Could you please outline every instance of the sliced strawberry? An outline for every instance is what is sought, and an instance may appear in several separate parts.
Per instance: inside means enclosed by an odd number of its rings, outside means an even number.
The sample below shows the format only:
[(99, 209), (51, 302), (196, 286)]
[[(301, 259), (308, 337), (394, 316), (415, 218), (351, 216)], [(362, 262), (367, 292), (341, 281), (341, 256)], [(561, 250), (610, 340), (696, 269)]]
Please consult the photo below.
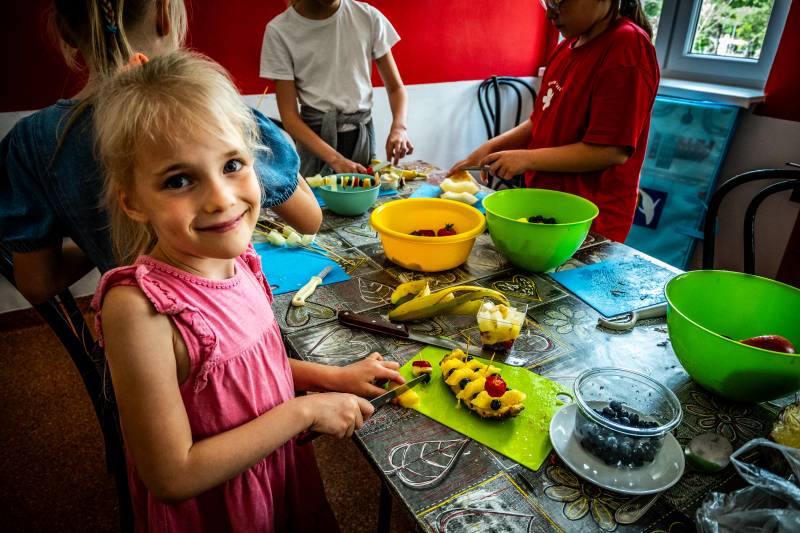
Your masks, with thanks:
[(446, 224), (444, 228), (438, 230), (437, 235), (441, 237), (446, 236), (456, 235), (457, 233), (453, 229), (454, 224)]
[(415, 360), (412, 362), (412, 366), (425, 367), (431, 367), (431, 365), (428, 361), (422, 360)]
[(489, 396), (497, 398), (503, 396), (507, 389), (507, 386), (503, 379), (499, 376), (491, 376), (486, 379), (485, 390)]
[(424, 229), (423, 230), (419, 230), (415, 233), (419, 235), (420, 236), (435, 237), (436, 233), (432, 230), (428, 230)]
[(514, 339), (510, 339), (512, 340), (503, 341), (502, 344), (505, 349), (510, 349), (512, 348), (515, 341)]

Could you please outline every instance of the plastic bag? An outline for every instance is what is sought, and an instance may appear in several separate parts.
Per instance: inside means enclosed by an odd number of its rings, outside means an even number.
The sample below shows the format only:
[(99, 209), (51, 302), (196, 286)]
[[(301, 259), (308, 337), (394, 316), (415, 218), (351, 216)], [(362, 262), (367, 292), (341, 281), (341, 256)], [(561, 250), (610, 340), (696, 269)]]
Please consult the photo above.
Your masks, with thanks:
[[(718, 493), (708, 493), (696, 515), (697, 530), (702, 533), (800, 533), (800, 486), (797, 482), (800, 478), (800, 450), (774, 443), (765, 439), (756, 439), (744, 445), (731, 456), (731, 460), (737, 471), (751, 486), (727, 495)], [(738, 457), (759, 445), (773, 449), (782, 454), (793, 473), (787, 480), (765, 469), (739, 461)]]

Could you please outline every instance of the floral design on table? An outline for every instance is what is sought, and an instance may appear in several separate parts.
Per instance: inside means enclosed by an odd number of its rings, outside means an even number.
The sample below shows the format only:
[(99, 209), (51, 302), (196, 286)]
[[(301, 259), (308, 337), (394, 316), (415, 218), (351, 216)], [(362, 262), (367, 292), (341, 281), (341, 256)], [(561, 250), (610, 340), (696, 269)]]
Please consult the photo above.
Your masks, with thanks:
[(388, 454), (388, 459), (391, 470), (385, 471), (386, 476), (396, 476), (406, 486), (415, 490), (429, 489), (437, 486), (444, 481), (457, 463), (460, 456), (471, 439), (465, 438), (453, 440), (437, 440), (404, 442), (391, 449)]
[(370, 238), (377, 238), (377, 233), (372, 228), (368, 222), (362, 224), (353, 226), (346, 226), (342, 228), (343, 231), (350, 234)]
[(308, 323), (311, 317), (317, 318), (323, 320), (332, 318), (337, 314), (332, 308), (316, 303), (306, 301), (304, 305), (298, 307), (290, 305), (287, 310), (285, 319), (288, 326), (293, 327), (300, 327)]
[(694, 390), (690, 396), (695, 403), (685, 405), (685, 410), (699, 417), (696, 424), (704, 430), (713, 430), (733, 443), (740, 436), (746, 441), (759, 437), (764, 427), (763, 422), (750, 416), (754, 412), (748, 407), (741, 404), (730, 404), (720, 399)]
[(589, 513), (597, 526), (604, 531), (615, 531), (618, 525), (615, 520), (615, 512), (627, 500), (614, 493), (600, 488), (588, 482), (579, 479), (571, 472), (560, 466), (548, 466), (546, 472), (547, 479), (544, 493), (551, 501), (564, 502), (563, 511), (564, 516), (572, 521), (579, 521)]
[(559, 334), (565, 334), (573, 332), (584, 339), (588, 339), (590, 336), (589, 330), (590, 324), (584, 320), (588, 318), (584, 310), (580, 310), (574, 311), (570, 308), (566, 306), (560, 306), (555, 310), (548, 310), (544, 312), (548, 318), (544, 319), (544, 323), (555, 328)]
[(336, 325), (321, 338), (307, 353), (307, 357), (336, 357), (345, 358), (350, 357), (354, 358), (367, 356), (370, 352), (370, 346), (365, 342), (353, 340), (354, 330), (348, 328), (344, 326)]
[(360, 277), (357, 277), (358, 283), (359, 296), (362, 301), (371, 304), (384, 304), (389, 303), (394, 289), (393, 287), (377, 282), (366, 280)]
[(527, 277), (522, 275), (514, 275), (511, 280), (500, 281), (492, 283), (493, 288), (501, 292), (509, 295), (537, 301), (542, 301), (534, 281)]

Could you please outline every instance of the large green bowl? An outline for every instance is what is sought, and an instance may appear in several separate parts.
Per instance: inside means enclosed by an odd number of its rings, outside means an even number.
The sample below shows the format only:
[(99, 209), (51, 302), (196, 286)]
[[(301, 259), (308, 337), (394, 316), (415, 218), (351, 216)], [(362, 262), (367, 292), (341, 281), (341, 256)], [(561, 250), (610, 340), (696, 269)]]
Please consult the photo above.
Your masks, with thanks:
[(704, 388), (729, 400), (740, 402), (761, 402), (780, 398), (800, 390), (800, 355), (791, 355), (748, 346), (737, 341), (763, 335), (778, 335), (786, 338), (796, 347), (800, 347), (800, 290), (765, 278), (735, 272), (702, 270), (681, 274), (668, 282), (665, 291), (668, 303), (667, 322), (671, 343), (679, 360), (689, 375)]
[[(379, 193), (379, 187), (375, 186), (364, 189), (360, 186), (343, 188), (342, 186), (338, 186), (336, 191), (332, 191), (330, 186), (321, 186), (319, 189), (320, 196), (328, 208), (335, 213), (346, 216), (357, 216), (366, 213), (375, 202)], [(358, 174), (335, 174), (334, 176), (358, 177), (362, 180), (368, 178), (374, 183), (374, 176)]]
[[(487, 222), (491, 238), (500, 253), (516, 266), (533, 272), (542, 272), (560, 265), (576, 252), (587, 235), (593, 219), (600, 213), (597, 206), (584, 198), (563, 192), (541, 189), (510, 189), (491, 194), (484, 199), (483, 203), (487, 216)], [(556, 219), (557, 224), (538, 224), (519, 221), (517, 219), (539, 216)]]

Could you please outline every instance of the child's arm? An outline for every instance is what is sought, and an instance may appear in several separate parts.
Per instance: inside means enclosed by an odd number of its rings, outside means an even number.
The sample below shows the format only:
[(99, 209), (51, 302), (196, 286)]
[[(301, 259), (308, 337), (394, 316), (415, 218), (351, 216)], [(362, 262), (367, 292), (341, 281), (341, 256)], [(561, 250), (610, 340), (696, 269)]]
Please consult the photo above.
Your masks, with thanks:
[(386, 145), (387, 160), (391, 160), (393, 165), (397, 165), (400, 159), (413, 153), (413, 147), (408, 138), (407, 131), (408, 96), (403, 84), (391, 51), (375, 60), (377, 68), (387, 92), (393, 119)]
[(632, 154), (633, 148), (625, 146), (604, 145), (579, 142), (570, 145), (543, 148), (532, 150), (511, 150), (492, 153), (481, 160), (478, 166), (490, 165), (490, 173), (504, 179), (510, 179), (519, 174), (529, 171), (538, 170), (543, 171), (577, 173), (601, 170), (611, 167), (624, 164)]
[(13, 252), (12, 257), (15, 278), (19, 292), (32, 304), (44, 303), (66, 289), (89, 273), (95, 266), (78, 246), (73, 243), (63, 244), (59, 243), (33, 252)]
[(276, 99), (280, 115), (285, 129), (294, 140), (326, 162), (338, 173), (366, 173), (365, 167), (346, 158), (337, 152), (304, 123), (300, 117), (297, 101), (296, 89), (294, 80), (274, 80)]
[(374, 385), (373, 381), (378, 379), (394, 381), (401, 384), (405, 383), (405, 379), (398, 373), (399, 366), (398, 362), (386, 361), (377, 353), (373, 353), (363, 360), (345, 367), (336, 367), (290, 359), (289, 361), (294, 381), (295, 390), (310, 391), (336, 391), (349, 393), (361, 396), (375, 397), (387, 391)]
[(304, 179), (298, 173), (298, 186), (294, 193), (283, 203), (270, 209), (280, 216), (287, 224), (302, 234), (317, 234), (322, 221), (322, 213), (317, 201), (312, 191)]
[[(459, 167), (481, 166), (481, 161), (489, 155), (499, 151), (510, 150), (524, 149), (529, 146), (532, 136), (532, 121), (528, 119), (517, 127), (487, 141), (466, 158), (456, 163), (448, 172), (448, 177), (457, 172)], [(488, 181), (486, 176), (482, 172), (481, 177), (485, 184)]]
[(107, 291), (102, 311), (106, 352), (125, 434), (125, 441), (145, 485), (157, 500), (169, 504), (186, 501), (244, 472), (306, 428), (339, 437), (351, 435), (374, 410), (364, 398), (346, 394), (312, 395), (293, 399), (277, 406), (255, 419), (231, 430), (194, 442), (179, 388), (177, 357), (187, 349), (179, 332), (169, 316), (158, 314), (138, 287), (119, 286)]

